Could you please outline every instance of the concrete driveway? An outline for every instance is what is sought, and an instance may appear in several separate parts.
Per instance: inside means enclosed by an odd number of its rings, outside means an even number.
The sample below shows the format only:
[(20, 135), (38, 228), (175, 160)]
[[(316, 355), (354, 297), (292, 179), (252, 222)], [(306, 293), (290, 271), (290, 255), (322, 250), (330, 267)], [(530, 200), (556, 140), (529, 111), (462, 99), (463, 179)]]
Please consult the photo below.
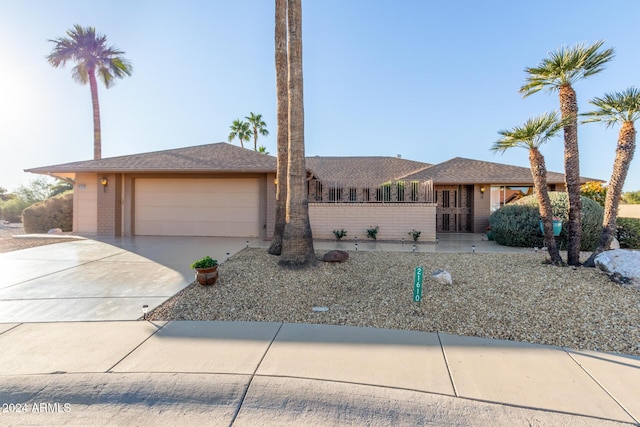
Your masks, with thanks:
[(190, 265), (194, 260), (209, 255), (223, 263), (228, 253), (232, 255), (248, 245), (255, 247), (266, 247), (269, 243), (256, 239), (188, 237), (154, 237), (139, 236), (130, 238), (87, 239), (38, 247), (0, 254), (0, 323), (9, 322), (89, 321), (100, 320), (135, 320), (141, 316), (143, 304), (147, 304), (151, 310), (191, 283), (194, 278)]

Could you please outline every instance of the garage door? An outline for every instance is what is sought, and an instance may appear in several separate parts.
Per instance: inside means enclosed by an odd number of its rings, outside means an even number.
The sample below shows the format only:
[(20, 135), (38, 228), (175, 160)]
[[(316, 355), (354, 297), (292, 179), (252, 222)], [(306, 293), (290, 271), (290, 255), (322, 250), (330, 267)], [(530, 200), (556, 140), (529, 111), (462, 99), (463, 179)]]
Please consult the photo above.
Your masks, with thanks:
[(259, 237), (259, 190), (258, 179), (135, 179), (135, 235), (192, 236), (230, 236)]

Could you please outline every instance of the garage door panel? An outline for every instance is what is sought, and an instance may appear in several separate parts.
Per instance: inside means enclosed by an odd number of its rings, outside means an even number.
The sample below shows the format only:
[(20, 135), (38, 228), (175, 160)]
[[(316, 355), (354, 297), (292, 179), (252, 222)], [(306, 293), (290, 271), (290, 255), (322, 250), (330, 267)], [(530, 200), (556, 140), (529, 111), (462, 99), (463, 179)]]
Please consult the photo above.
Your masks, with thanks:
[(135, 234), (140, 235), (187, 235), (210, 236), (235, 236), (252, 237), (259, 236), (259, 190), (258, 179), (137, 179), (135, 183)]

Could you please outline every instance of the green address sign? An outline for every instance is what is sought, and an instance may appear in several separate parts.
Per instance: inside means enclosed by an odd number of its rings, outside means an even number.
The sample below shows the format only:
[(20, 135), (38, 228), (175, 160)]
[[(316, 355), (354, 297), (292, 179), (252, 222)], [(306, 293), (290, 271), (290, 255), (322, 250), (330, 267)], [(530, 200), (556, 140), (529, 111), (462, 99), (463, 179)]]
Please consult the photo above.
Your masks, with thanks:
[(423, 268), (418, 266), (415, 270), (414, 276), (413, 299), (414, 302), (420, 302), (422, 298), (423, 273)]

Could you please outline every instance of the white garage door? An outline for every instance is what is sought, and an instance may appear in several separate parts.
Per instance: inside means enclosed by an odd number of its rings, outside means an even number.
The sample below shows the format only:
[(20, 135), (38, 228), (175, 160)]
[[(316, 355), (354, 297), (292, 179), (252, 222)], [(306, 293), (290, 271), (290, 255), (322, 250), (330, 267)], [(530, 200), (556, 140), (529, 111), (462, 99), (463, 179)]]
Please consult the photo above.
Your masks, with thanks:
[(135, 179), (135, 235), (192, 236), (230, 236), (259, 237), (259, 191), (258, 179)]

